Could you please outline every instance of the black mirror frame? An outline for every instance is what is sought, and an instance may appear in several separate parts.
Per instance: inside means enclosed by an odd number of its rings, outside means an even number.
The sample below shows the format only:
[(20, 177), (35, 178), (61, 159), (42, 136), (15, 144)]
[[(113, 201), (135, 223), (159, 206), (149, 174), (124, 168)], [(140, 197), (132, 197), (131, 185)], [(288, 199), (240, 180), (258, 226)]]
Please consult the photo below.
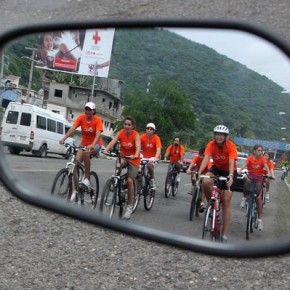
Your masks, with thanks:
[[(17, 176), (10, 168), (4, 157), (0, 161), (0, 179), (8, 190), (14, 195), (20, 199), (28, 203), (48, 210), (103, 227), (155, 242), (162, 243), (176, 247), (197, 252), (211, 255), (237, 258), (238, 257), (248, 258), (278, 255), (289, 253), (290, 249), (290, 238), (279, 241), (268, 242), (263, 244), (242, 245), (222, 244), (208, 242), (188, 237), (181, 237), (177, 235), (122, 221), (108, 219), (97, 213), (92, 211), (87, 211), (81, 208), (56, 200), (49, 195), (25, 188)], [(1, 46), (6, 45), (9, 41), (27, 34), (61, 30), (88, 29), (97, 27), (102, 28), (114, 27), (115, 28), (136, 28), (165, 27), (188, 27), (197, 28), (220, 29), (237, 30), (250, 33), (262, 38), (272, 43), (278, 47), (290, 58), (290, 45), (281, 37), (257, 25), (240, 21), (210, 20), (205, 19), (201, 20), (183, 19), (129, 19), (125, 20), (114, 19), (106, 20), (66, 23), (62, 23), (40, 24), (23, 27), (6, 32), (0, 36), (0, 42)], [(4, 155), (2, 146), (0, 143), (0, 156)]]

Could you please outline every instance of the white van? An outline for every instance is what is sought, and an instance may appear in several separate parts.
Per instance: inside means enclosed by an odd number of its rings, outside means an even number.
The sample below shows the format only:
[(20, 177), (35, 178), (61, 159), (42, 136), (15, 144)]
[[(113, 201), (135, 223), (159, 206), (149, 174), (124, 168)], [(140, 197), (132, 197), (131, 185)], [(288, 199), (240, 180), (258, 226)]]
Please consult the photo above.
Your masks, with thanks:
[[(68, 158), (70, 153), (66, 147), (58, 143), (63, 137), (69, 128), (69, 122), (61, 115), (30, 104), (23, 104), (15, 102), (10, 102), (7, 107), (4, 114), (1, 130), (1, 140), (4, 146), (8, 146), (9, 153), (18, 154), (24, 150), (30, 152), (34, 155), (40, 157), (45, 157), (49, 153), (60, 154), (67, 158)], [(72, 142), (73, 138), (68, 138), (67, 142)]]

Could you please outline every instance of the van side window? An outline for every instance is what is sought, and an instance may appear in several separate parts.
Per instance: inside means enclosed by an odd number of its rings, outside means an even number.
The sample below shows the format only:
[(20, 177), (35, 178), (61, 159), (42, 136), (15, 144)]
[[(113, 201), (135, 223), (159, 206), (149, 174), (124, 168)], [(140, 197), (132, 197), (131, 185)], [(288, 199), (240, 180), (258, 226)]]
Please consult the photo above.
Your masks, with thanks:
[(31, 114), (29, 113), (22, 113), (20, 121), (20, 125), (26, 126), (30, 126), (31, 124)]
[(15, 111), (9, 111), (7, 116), (6, 123), (13, 124), (17, 124), (17, 123), (19, 112)]
[(37, 116), (37, 128), (41, 129), (46, 130), (46, 118), (39, 116)]
[(49, 119), (47, 119), (47, 130), (51, 132), (56, 132), (56, 121)]
[(57, 133), (61, 134), (62, 136), (64, 132), (64, 127), (63, 123), (59, 122), (57, 122)]

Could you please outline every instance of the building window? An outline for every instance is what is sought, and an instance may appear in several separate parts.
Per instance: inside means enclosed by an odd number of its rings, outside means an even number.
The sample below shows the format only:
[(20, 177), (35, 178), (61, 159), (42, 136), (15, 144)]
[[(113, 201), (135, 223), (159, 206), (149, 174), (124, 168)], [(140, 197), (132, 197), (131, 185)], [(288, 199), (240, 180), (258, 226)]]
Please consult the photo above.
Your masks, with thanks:
[(63, 92), (64, 91), (60, 90), (55, 89), (55, 91), (54, 96), (60, 98), (62, 98), (62, 94)]
[(102, 100), (103, 104), (105, 102), (105, 98), (103, 98)]

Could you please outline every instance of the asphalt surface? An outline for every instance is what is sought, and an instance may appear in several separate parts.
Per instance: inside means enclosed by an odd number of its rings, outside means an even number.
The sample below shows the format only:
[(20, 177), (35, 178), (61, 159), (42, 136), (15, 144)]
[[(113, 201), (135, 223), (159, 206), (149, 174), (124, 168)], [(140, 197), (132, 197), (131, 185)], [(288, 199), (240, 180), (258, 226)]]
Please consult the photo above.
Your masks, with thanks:
[[(18, 200), (1, 187), (0, 202), (0, 289), (202, 289), (288, 289), (290, 280), (290, 255), (257, 259), (240, 259), (215, 257), (182, 250), (142, 240), (97, 227), (37, 208), (28, 205)], [(163, 0), (156, 1), (144, 0), (123, 1), (93, 0), (54, 0), (50, 1), (34, 0), (28, 1), (2, 0), (0, 12), (0, 31), (26, 24), (35, 24), (48, 21), (77, 20), (115, 17), (113, 18), (136, 17), (178, 17), (241, 19), (260, 24), (282, 35), (290, 41), (290, 25), (289, 18), (290, 4), (288, 0), (272, 1), (245, 1), (219, 0), (215, 1)]]

